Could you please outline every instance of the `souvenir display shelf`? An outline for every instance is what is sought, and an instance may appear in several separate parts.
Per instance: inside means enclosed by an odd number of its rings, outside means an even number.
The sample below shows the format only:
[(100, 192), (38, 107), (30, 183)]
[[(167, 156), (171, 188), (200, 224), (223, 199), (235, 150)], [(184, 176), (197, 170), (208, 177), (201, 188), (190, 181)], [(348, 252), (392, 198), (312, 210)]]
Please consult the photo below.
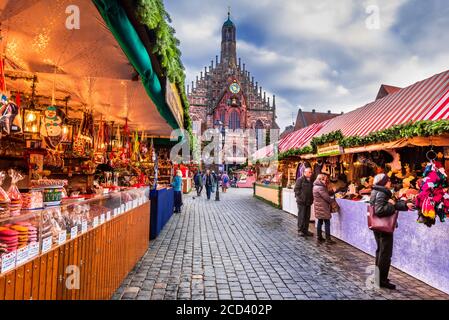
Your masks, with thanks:
[[(149, 187), (144, 188), (132, 188), (106, 195), (96, 196), (89, 199), (75, 199), (63, 201), (62, 205), (49, 207), (39, 210), (23, 211), (20, 216), (0, 219), (0, 231), (10, 230), (22, 233), (9, 232), (10, 238), (13, 233), (19, 238), (20, 248), (12, 252), (5, 253), (1, 256), (0, 291), (0, 299), (106, 299), (110, 298), (122, 280), (148, 248), (150, 221)], [(68, 288), (58, 279), (66, 279), (70, 276), (63, 270), (72, 265), (80, 270), (80, 280), (83, 287), (77, 288)], [(0, 239), (6, 240), (5, 236)], [(107, 278), (107, 273), (111, 278)]]

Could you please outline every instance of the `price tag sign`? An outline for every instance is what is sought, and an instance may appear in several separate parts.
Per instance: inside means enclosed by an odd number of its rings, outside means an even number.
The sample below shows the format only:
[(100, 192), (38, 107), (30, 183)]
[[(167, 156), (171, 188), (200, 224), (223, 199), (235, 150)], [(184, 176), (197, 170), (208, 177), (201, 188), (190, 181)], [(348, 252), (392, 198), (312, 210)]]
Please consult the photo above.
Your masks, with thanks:
[(116, 207), (113, 212), (113, 217), (116, 217), (118, 214), (118, 210)]
[(78, 226), (74, 226), (76, 227), (72, 227), (71, 230), (71, 239), (73, 239), (77, 236), (78, 232)]
[(133, 200), (134, 204), (134, 208), (138, 207), (139, 206), (137, 198), (136, 200)]
[(111, 213), (109, 210), (106, 214), (106, 219), (108, 222), (111, 218)]
[(60, 245), (64, 243), (64, 241), (65, 243), (67, 239), (67, 235), (66, 231), (62, 231), (59, 233), (58, 240), (58, 245)]
[(100, 219), (100, 224), (103, 224), (105, 221), (105, 214), (101, 214)]
[(83, 220), (82, 223), (82, 233), (83, 233), (87, 232), (88, 228), (88, 225), (87, 220)]
[(29, 259), (31, 259), (39, 255), (39, 244), (38, 242), (34, 242), (29, 245)]
[(29, 246), (25, 246), (25, 247), (18, 249), (17, 252), (16, 265), (19, 265), (24, 263), (28, 261), (29, 257)]
[(2, 262), (1, 269), (1, 273), (4, 273), (9, 271), (15, 268), (16, 264), (16, 251), (10, 253), (2, 255)]
[(98, 216), (94, 218), (93, 223), (93, 228), (96, 228), (98, 225)]
[(46, 238), (45, 238), (42, 243), (42, 253), (45, 253), (49, 251), (52, 247), (52, 237), (50, 236)]
[(126, 210), (126, 208), (125, 204), (122, 204), (121, 207), (121, 212), (119, 213), (123, 214)]

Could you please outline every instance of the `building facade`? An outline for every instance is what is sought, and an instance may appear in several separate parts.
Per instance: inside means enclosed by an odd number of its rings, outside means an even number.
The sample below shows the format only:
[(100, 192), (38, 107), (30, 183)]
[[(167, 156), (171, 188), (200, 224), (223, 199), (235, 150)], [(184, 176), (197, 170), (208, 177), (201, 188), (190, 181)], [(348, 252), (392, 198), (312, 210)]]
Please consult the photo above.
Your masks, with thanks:
[(241, 58), (237, 59), (236, 27), (230, 18), (229, 12), (228, 18), (223, 25), (222, 30), (221, 55), (215, 57), (215, 65), (213, 59), (209, 67), (205, 67), (203, 72), (187, 88), (191, 117), (197, 131), (201, 132), (214, 127), (216, 120), (220, 120), (227, 129), (278, 129), (276, 122), (276, 103), (274, 94), (271, 100), (247, 70), (245, 63), (241, 64)]

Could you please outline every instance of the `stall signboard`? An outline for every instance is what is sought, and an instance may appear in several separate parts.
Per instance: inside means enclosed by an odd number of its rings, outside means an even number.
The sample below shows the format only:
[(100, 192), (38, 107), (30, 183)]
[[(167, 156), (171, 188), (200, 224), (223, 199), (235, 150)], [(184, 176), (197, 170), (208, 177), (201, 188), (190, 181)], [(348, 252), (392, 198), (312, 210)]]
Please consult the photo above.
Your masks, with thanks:
[(183, 126), (183, 109), (182, 104), (178, 90), (175, 84), (172, 83), (167, 80), (166, 87), (166, 102), (170, 109), (178, 124), (182, 129)]
[(1, 263), (2, 261), (1, 268), (1, 273), (4, 273), (9, 271), (15, 268), (16, 264), (16, 251), (10, 253), (2, 255), (1, 258)]
[(317, 156), (319, 157), (334, 156), (343, 154), (343, 149), (340, 145), (336, 144), (332, 145), (320, 146), (317, 148)]
[(17, 250), (16, 266), (20, 265), (28, 261), (29, 257), (29, 246), (26, 246)]
[(39, 244), (38, 242), (34, 242), (29, 245), (29, 259), (33, 258), (39, 255)]

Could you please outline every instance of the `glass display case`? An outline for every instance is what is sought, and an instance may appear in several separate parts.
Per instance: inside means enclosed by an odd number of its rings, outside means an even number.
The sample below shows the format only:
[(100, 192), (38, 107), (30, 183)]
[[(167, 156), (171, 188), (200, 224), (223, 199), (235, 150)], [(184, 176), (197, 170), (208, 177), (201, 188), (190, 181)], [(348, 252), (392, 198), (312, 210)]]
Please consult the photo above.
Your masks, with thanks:
[(89, 199), (80, 198), (63, 200), (60, 206), (48, 206), (42, 209), (32, 210), (22, 210), (20, 215), (0, 218), (0, 273), (5, 273), (58, 246), (104, 223), (149, 201), (149, 187), (143, 188), (128, 188), (122, 191), (103, 195), (98, 195)]

